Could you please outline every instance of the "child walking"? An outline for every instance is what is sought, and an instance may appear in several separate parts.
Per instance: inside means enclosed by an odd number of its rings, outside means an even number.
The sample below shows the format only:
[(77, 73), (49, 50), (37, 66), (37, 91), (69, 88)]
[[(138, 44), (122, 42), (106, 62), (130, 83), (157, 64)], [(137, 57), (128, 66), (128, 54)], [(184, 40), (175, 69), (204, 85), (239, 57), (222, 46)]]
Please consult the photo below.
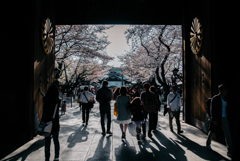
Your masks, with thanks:
[(61, 115), (63, 115), (63, 112), (65, 116), (66, 108), (66, 100), (64, 100), (63, 103), (61, 110)]
[(132, 120), (133, 122), (136, 126), (136, 130), (137, 136), (136, 134), (137, 140), (140, 140), (141, 128), (141, 124), (142, 124), (144, 120), (143, 111), (144, 109), (142, 104), (141, 101), (140, 97), (136, 97), (132, 100), (131, 105), (131, 109), (133, 117)]

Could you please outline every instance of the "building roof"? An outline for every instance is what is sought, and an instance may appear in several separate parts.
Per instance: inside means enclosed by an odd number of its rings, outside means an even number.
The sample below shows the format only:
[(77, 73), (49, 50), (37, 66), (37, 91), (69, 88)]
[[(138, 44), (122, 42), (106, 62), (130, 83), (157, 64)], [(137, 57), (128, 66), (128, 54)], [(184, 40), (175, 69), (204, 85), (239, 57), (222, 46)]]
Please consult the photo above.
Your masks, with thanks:
[[(122, 76), (121, 72), (122, 74), (122, 69), (120, 68), (114, 68), (114, 67), (110, 69), (108, 75), (108, 77), (104, 77), (104, 78), (100, 80), (116, 81), (121, 81), (122, 80)], [(124, 82), (126, 80), (128, 80), (123, 74), (123, 78)]]

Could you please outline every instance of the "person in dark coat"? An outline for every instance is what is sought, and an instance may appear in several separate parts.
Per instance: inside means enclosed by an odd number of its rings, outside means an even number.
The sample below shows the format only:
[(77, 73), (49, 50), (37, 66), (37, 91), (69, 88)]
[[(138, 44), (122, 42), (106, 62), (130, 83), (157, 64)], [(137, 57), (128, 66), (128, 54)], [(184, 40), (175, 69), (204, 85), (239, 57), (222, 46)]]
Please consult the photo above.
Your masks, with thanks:
[(151, 132), (154, 128), (154, 122), (156, 114), (158, 110), (158, 103), (157, 98), (155, 94), (149, 90), (150, 88), (150, 87), (149, 83), (145, 83), (144, 86), (144, 88), (145, 92), (142, 92), (140, 97), (142, 102), (142, 104), (144, 107), (144, 113), (143, 111), (144, 117), (144, 123), (142, 124), (143, 132), (142, 139), (145, 139), (146, 135), (146, 123), (147, 117), (149, 114), (149, 124), (148, 137), (152, 138), (152, 134)]
[(161, 101), (160, 101), (158, 92), (157, 91), (155, 87), (156, 86), (151, 86), (150, 89), (151, 92), (155, 93), (157, 99), (158, 105), (157, 109), (159, 110), (155, 113), (155, 115), (153, 123), (154, 125), (153, 126), (153, 130), (156, 130), (157, 129), (158, 117), (158, 112), (160, 112)]
[[(57, 88), (54, 84), (52, 85), (51, 85), (47, 91), (46, 95), (40, 90), (40, 91), (44, 97), (43, 96), (43, 101), (44, 105), (43, 106), (43, 110), (42, 121), (47, 122), (51, 121), (53, 118), (53, 123), (51, 135), (45, 138), (45, 160), (48, 161), (49, 161), (50, 157), (50, 151), (51, 137), (52, 135), (54, 143), (55, 149), (55, 159), (53, 160), (59, 160), (59, 153), (60, 149), (59, 140), (59, 132), (60, 128), (59, 119), (59, 106), (61, 101), (59, 98), (59, 93)], [(57, 109), (55, 116), (54, 120), (53, 117), (53, 116), (56, 104), (58, 106)]]
[(105, 114), (107, 114), (107, 120), (108, 118), (107, 127), (107, 134), (112, 134), (111, 130), (110, 132), (111, 120), (111, 110), (110, 103), (113, 98), (113, 94), (111, 90), (108, 87), (108, 83), (105, 79), (105, 81), (103, 81), (102, 89), (101, 87), (97, 92), (96, 99), (100, 104), (100, 110), (101, 120), (102, 134), (105, 135), (105, 124), (104, 122)]
[(232, 148), (233, 148), (231, 135), (230, 131), (230, 127), (229, 120), (231, 117), (231, 113), (229, 106), (231, 102), (229, 101), (227, 97), (228, 95), (228, 89), (226, 85), (224, 84), (222, 84), (218, 86), (219, 92), (219, 94), (214, 96), (212, 99), (210, 109), (211, 117), (211, 121), (210, 130), (208, 136), (208, 138), (206, 144), (207, 148), (211, 150), (211, 141), (212, 137), (215, 132), (218, 132), (219, 129), (222, 129), (224, 133), (227, 147), (228, 151), (227, 155), (230, 157), (232, 156)]
[(131, 110), (131, 112), (133, 116), (132, 120), (136, 126), (136, 134), (137, 140), (140, 140), (141, 126), (144, 121), (143, 110), (144, 112), (144, 110), (140, 97), (135, 97), (132, 101), (130, 106)]

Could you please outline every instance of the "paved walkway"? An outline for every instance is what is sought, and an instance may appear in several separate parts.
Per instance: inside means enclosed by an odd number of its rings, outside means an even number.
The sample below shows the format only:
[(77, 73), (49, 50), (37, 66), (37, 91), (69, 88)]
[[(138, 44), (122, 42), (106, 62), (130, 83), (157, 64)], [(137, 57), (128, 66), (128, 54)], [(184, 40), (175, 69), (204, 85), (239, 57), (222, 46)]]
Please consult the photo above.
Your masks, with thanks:
[[(90, 113), (89, 126), (82, 126), (81, 113), (79, 110), (78, 104), (74, 101), (72, 109), (70, 103), (68, 103), (66, 114), (61, 117), (60, 122), (61, 129), (59, 134), (60, 146), (60, 161), (119, 161), (143, 161), (147, 160), (151, 161), (155, 160), (162, 161), (187, 161), (185, 160), (193, 161), (212, 160), (217, 161), (222, 160), (220, 161), (231, 160), (227, 156), (227, 150), (225, 146), (214, 141), (212, 143), (212, 149), (215, 151), (210, 151), (205, 148), (205, 145), (207, 136), (200, 130), (181, 121), (182, 128), (185, 132), (181, 135), (177, 135), (176, 133), (171, 133), (168, 126), (168, 116), (163, 117), (162, 110), (159, 114), (159, 119), (157, 131), (153, 132), (153, 136), (151, 140), (147, 136), (146, 140), (136, 141), (135, 124), (129, 124), (129, 125), (126, 135), (126, 140), (121, 140), (121, 132), (119, 126), (116, 122), (116, 118), (112, 113), (112, 121), (111, 128), (113, 135), (102, 136), (100, 122), (99, 106), (96, 102), (95, 106)], [(44, 161), (44, 138), (40, 136), (36, 136), (35, 138), (27, 143), (1, 160), (11, 161), (13, 160), (22, 161)], [(51, 147), (51, 160), (53, 160), (54, 152), (53, 141)], [(177, 131), (175, 122), (174, 124), (174, 131)]]

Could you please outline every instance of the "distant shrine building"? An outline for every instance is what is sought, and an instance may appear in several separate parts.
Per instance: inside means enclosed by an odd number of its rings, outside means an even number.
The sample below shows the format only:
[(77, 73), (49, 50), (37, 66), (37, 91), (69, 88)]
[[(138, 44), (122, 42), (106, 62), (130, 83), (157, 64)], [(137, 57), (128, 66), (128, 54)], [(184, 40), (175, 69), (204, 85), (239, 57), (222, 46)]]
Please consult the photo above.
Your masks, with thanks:
[(108, 76), (104, 78), (99, 80), (99, 81), (102, 86), (102, 82), (105, 80), (109, 81), (108, 82), (108, 86), (111, 88), (125, 86), (129, 85), (132, 82), (127, 81), (129, 80), (121, 73), (123, 72), (121, 68), (113, 68), (109, 70), (108, 75)]

